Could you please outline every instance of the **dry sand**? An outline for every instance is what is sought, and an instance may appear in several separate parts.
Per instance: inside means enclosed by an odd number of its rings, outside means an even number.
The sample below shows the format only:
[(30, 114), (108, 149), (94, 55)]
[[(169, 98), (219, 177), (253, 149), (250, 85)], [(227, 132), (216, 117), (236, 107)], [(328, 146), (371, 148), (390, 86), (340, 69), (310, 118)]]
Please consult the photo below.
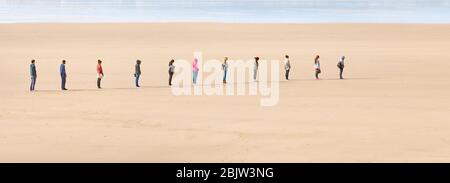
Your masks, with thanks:
[[(447, 70), (450, 66), (450, 25), (376, 24), (210, 24), (204, 23), (174, 24), (0, 24), (0, 162), (427, 162), (450, 162), (450, 78)], [(220, 59), (224, 57), (250, 59), (254, 56), (269, 59), (282, 59), (284, 54), (290, 54), (293, 68), (291, 82), (280, 81), (280, 103), (274, 107), (260, 107), (258, 96), (173, 96), (167, 85), (167, 63), (171, 58), (191, 60), (194, 51), (202, 51), (205, 59)], [(61, 59), (67, 59), (68, 87), (71, 91), (59, 92), (59, 66)], [(95, 89), (95, 65), (98, 58), (104, 60), (105, 77), (102, 91)], [(36, 58), (38, 71), (37, 92), (29, 93), (29, 62)], [(142, 59), (142, 89), (133, 88), (133, 67), (136, 59)], [(320, 53), (324, 80), (313, 80), (313, 57)], [(343, 54), (347, 56), (345, 80), (338, 80), (337, 59)]]

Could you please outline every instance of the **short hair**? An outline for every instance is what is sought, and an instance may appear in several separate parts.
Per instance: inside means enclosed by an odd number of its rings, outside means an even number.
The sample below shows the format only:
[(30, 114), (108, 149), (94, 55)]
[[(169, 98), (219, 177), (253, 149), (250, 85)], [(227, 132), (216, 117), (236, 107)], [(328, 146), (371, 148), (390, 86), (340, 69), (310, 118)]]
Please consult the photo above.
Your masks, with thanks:
[(259, 60), (259, 57), (255, 57), (255, 60)]
[(285, 55), (286, 58), (289, 58), (289, 55)]
[(103, 62), (99, 59), (98, 58), (98, 63), (99, 63)]
[(33, 59), (32, 58), (31, 63), (34, 63), (36, 61)]
[(67, 61), (66, 60), (62, 60), (63, 63)]

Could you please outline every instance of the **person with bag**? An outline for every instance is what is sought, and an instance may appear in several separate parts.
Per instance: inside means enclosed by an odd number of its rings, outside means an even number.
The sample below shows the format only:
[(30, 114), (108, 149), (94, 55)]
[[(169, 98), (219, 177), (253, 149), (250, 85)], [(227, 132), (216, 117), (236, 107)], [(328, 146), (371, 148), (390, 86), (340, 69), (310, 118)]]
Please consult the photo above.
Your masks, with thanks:
[(289, 57), (288, 55), (285, 55), (284, 67), (285, 69), (285, 76), (286, 80), (289, 80), (289, 74), (291, 67)]
[(140, 77), (141, 73), (141, 66), (140, 68), (141, 61), (139, 60), (136, 61), (135, 70), (135, 75), (134, 73), (135, 79), (135, 83), (136, 87), (140, 87), (139, 82)]
[(319, 60), (320, 56), (318, 54), (315, 58), (314, 64), (315, 72), (315, 76), (317, 80), (319, 79), (319, 75), (321, 72), (320, 66), (320, 62)]
[(340, 79), (344, 79), (343, 76), (343, 72), (345, 64), (344, 65), (345, 56), (342, 56), (340, 60), (337, 64), (338, 69), (339, 67), (340, 73)]

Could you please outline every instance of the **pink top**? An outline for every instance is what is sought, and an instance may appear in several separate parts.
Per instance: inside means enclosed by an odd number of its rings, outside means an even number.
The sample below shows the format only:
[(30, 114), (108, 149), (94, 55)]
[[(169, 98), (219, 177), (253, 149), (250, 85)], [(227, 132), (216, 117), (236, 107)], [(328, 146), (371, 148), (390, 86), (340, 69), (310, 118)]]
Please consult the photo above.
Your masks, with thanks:
[(198, 59), (195, 58), (193, 61), (192, 65), (192, 69), (195, 73), (196, 72), (199, 70), (198, 65)]

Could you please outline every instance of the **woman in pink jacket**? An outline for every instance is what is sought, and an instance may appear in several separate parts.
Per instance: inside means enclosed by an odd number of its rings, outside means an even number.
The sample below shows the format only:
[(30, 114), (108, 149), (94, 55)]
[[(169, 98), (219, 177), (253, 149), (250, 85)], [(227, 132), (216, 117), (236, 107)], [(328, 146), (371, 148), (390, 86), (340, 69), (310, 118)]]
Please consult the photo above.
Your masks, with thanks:
[(192, 63), (193, 77), (193, 84), (196, 84), (196, 82), (198, 74), (199, 69), (198, 66), (198, 59), (196, 58), (195, 57)]

